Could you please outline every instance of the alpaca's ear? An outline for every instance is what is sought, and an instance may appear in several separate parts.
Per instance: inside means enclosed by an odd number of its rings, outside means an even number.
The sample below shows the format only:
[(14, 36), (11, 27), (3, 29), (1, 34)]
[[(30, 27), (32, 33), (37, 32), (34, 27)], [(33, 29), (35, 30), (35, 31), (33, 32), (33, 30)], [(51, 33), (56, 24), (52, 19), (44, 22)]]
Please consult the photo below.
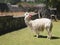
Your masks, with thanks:
[(28, 13), (27, 11), (24, 15), (25, 16), (30, 14)]

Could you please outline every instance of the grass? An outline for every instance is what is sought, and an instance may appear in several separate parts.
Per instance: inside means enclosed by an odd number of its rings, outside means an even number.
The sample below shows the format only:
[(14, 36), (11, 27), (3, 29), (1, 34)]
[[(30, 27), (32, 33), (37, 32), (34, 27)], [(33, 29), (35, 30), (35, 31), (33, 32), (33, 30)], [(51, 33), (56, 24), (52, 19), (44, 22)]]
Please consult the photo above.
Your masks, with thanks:
[[(53, 22), (53, 26), (54, 24), (52, 31), (53, 29), (52, 33), (54, 37), (54, 38), (50, 40), (46, 38), (42, 38), (44, 37), (40, 38), (34, 37), (32, 32), (31, 31), (28, 27), (15, 31), (5, 34), (1, 36), (0, 37), (0, 45), (59, 45), (60, 43), (60, 37), (59, 39), (60, 35), (60, 21), (56, 22)], [(45, 31), (40, 34), (46, 36), (47, 36), (47, 32)]]

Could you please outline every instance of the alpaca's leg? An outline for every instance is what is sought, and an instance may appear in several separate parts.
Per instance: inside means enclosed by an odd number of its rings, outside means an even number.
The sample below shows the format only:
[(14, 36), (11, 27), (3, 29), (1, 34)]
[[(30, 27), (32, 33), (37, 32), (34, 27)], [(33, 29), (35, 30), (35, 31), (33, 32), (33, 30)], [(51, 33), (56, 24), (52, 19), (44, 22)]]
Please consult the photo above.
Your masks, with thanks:
[(51, 39), (51, 35), (52, 37), (51, 33), (51, 29), (49, 28), (47, 28), (48, 35), (47, 38), (50, 39)]
[(39, 39), (39, 31), (38, 30), (34, 28), (35, 29), (31, 29), (34, 34), (34, 37), (38, 37)]
[(51, 35), (52, 37), (51, 32), (52, 31), (48, 31), (48, 37), (46, 38), (51, 39)]
[(36, 37), (36, 33), (35, 30), (32, 30), (34, 37)]
[(36, 32), (36, 35), (39, 39), (39, 31), (38, 30), (34, 31)]
[(32, 31), (34, 35), (34, 37), (39, 37), (39, 31), (37, 29), (33, 28), (31, 28)]
[(51, 22), (51, 24), (48, 28), (47, 30), (48, 32), (48, 39), (51, 39), (52, 35), (51, 31), (52, 33), (52, 28), (53, 26)]

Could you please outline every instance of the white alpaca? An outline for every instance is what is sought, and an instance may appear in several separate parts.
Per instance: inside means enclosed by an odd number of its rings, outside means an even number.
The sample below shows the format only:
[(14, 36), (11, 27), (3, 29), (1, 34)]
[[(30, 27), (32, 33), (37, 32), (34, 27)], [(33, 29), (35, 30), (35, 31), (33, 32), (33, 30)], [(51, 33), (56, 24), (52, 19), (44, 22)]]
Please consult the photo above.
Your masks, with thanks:
[(44, 30), (45, 29), (46, 29), (48, 33), (48, 37), (50, 40), (51, 36), (52, 26), (52, 21), (50, 19), (44, 18), (39, 19), (31, 20), (32, 15), (31, 15), (27, 12), (23, 15), (25, 15), (25, 18), (24, 18), (26, 25), (30, 27), (32, 31), (34, 31), (37, 35), (38, 38), (39, 36), (39, 32)]

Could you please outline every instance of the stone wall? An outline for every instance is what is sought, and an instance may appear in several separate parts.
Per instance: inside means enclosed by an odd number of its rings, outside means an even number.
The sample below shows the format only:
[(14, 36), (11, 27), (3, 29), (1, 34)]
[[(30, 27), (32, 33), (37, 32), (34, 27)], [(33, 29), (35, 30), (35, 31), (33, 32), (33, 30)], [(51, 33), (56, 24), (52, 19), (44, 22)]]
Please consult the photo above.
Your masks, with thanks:
[[(22, 28), (26, 27), (25, 21), (24, 20), (24, 16), (19, 17), (7, 16), (0, 16), (0, 35), (10, 32), (15, 31)], [(35, 14), (32, 18), (33, 21), (35, 19), (39, 17), (36, 15)]]

